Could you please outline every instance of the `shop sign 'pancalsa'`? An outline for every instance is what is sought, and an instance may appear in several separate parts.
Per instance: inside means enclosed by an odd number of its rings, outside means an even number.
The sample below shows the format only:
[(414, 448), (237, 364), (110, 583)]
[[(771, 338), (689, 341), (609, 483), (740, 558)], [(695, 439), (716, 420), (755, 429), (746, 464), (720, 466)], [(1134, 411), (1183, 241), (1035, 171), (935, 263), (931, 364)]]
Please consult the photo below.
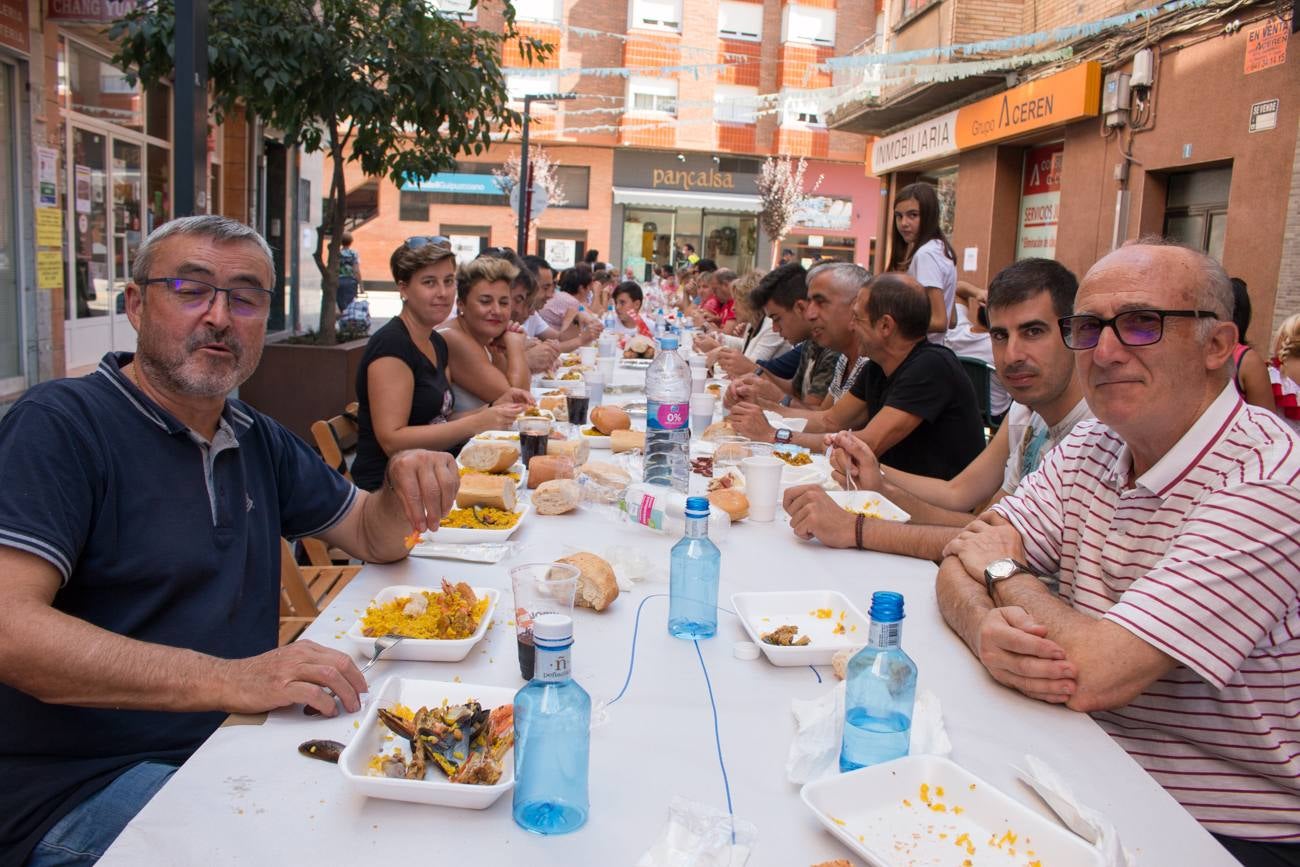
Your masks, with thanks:
[(872, 149), (872, 172), (877, 175), (1042, 129), (1056, 126), (1099, 113), (1101, 69), (1097, 62), (1086, 62), (1051, 76), (1027, 83), (879, 139)]

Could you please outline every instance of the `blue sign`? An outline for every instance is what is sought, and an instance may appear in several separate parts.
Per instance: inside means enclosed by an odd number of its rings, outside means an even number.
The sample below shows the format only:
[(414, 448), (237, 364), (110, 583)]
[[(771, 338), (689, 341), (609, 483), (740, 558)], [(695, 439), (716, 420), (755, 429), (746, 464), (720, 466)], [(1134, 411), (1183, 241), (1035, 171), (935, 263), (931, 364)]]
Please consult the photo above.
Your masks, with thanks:
[(460, 173), (438, 173), (421, 179), (404, 181), (400, 189), (405, 192), (451, 193), (463, 194), (495, 196), (505, 195), (493, 175)]

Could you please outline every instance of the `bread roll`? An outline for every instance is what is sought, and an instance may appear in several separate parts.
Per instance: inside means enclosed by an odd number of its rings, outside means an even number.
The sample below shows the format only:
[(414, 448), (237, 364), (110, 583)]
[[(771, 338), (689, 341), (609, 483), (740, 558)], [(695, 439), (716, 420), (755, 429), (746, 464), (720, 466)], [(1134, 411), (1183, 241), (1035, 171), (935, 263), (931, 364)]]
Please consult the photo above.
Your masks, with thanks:
[(470, 469), (484, 473), (504, 473), (520, 458), (520, 449), (517, 443), (500, 440), (472, 440), (462, 448), (459, 458), (462, 465)]
[(747, 496), (743, 493), (730, 488), (711, 492), (707, 496), (711, 506), (719, 508), (728, 513), (732, 522), (741, 521), (749, 515), (749, 502)]
[(514, 512), (516, 501), (516, 483), (507, 476), (495, 476), (472, 473), (461, 477), (456, 499), (457, 507), (468, 508), (474, 506), (487, 506)]
[(705, 441), (713, 442), (722, 437), (731, 436), (737, 436), (736, 432), (729, 422), (725, 421), (720, 421), (709, 425), (702, 433), (700, 438)]
[(586, 462), (590, 451), (590, 442), (584, 437), (574, 439), (552, 440), (548, 441), (547, 454), (552, 455), (566, 456), (571, 458), (575, 467)]
[(849, 660), (862, 648), (856, 647), (851, 648), (842, 648), (835, 653), (832, 659), (833, 672), (838, 679), (846, 679), (847, 667)]
[(616, 430), (631, 429), (631, 419), (627, 412), (617, 406), (605, 406), (601, 405), (590, 411), (591, 424), (603, 434), (608, 436)]
[(645, 435), (644, 431), (616, 430), (611, 435), (611, 450), (616, 453), (638, 450), (644, 451), (645, 445)]
[(563, 422), (567, 422), (568, 418), (567, 407), (567, 400), (565, 396), (542, 396), (539, 401), (539, 407), (552, 413), (556, 421)]
[(632, 483), (631, 476), (627, 471), (611, 463), (599, 461), (590, 461), (579, 467), (579, 472), (587, 476), (596, 483), (604, 486), (622, 488)]
[(579, 483), (572, 479), (554, 479), (540, 484), (530, 498), (536, 512), (540, 515), (557, 515), (566, 513), (576, 508), (581, 498)]
[(568, 557), (560, 558), (557, 562), (571, 564), (580, 570), (579, 580), (575, 601), (578, 606), (592, 608), (597, 611), (602, 611), (618, 597), (619, 590), (613, 569), (608, 562), (594, 554), (586, 552), (581, 552)]
[[(532, 457), (529, 463), (527, 475), (527, 484), (529, 489), (537, 489), (542, 483), (556, 479), (572, 479), (574, 475), (575, 464), (572, 458), (564, 455), (549, 454)], [(554, 447), (553, 443), (548, 447)]]

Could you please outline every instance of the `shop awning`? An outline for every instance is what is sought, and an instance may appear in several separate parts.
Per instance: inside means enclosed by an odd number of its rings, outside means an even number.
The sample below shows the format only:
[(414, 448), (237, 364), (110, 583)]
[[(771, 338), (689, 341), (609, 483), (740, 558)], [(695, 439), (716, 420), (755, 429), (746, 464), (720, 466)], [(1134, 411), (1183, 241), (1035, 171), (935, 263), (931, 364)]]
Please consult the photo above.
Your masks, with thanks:
[(615, 204), (674, 209), (679, 208), (701, 208), (711, 211), (757, 214), (761, 209), (760, 196), (687, 191), (652, 190), (614, 187), (613, 200)]

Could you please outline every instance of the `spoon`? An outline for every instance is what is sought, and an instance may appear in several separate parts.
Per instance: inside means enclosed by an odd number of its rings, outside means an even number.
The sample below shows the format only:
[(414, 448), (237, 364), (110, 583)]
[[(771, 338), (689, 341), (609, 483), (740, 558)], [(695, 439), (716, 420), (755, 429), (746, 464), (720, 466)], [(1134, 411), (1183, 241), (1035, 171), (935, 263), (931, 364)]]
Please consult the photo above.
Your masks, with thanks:
[[(376, 638), (373, 648), (371, 659), (360, 668), (359, 672), (363, 674), (369, 670), (380, 658), (383, 654), (401, 642), (407, 637), (390, 633)], [(307, 704), (304, 708), (304, 714), (308, 716), (320, 715), (320, 711)]]

